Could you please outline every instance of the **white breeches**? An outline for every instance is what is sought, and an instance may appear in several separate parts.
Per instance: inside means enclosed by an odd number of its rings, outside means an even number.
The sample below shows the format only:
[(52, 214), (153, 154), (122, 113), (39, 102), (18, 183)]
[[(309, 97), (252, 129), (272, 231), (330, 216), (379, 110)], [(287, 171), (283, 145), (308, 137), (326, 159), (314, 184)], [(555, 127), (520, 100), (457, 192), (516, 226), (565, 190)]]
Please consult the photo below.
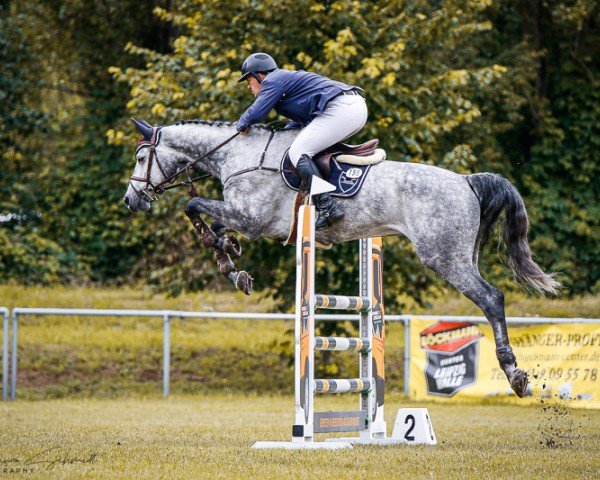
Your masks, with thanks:
[(368, 112), (365, 99), (359, 95), (341, 95), (328, 102), (324, 111), (303, 128), (290, 146), (289, 153), (290, 160), (295, 167), (302, 154), (306, 154), (312, 157), (334, 144), (343, 140), (358, 132), (366, 123)]

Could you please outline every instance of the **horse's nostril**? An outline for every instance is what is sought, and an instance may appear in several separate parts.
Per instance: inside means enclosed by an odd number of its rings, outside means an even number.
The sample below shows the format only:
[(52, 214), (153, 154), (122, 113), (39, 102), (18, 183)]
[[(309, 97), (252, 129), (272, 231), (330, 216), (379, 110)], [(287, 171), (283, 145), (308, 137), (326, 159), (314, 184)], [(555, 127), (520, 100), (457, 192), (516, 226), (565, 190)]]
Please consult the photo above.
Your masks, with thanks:
[(130, 201), (128, 197), (124, 197), (123, 202), (127, 208), (128, 206), (129, 208)]

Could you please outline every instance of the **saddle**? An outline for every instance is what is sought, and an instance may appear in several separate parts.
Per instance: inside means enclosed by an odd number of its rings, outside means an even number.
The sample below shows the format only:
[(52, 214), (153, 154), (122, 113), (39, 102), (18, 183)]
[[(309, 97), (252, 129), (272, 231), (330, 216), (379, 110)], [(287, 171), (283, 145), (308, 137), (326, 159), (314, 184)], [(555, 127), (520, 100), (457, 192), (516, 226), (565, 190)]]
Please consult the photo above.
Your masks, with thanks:
[[(350, 145), (342, 143), (337, 143), (316, 155), (314, 160), (323, 178), (336, 187), (335, 191), (331, 193), (333, 196), (350, 198), (355, 195), (360, 189), (371, 166), (385, 160), (386, 154), (384, 150), (377, 148), (379, 139), (373, 139), (359, 145)], [(300, 205), (304, 203), (308, 192), (300, 190), (301, 180), (295, 167), (291, 162), (287, 150), (281, 161), (281, 174), (286, 185), (293, 190), (298, 191), (295, 198), (289, 235), (284, 245), (295, 244), (297, 231), (297, 215)], [(328, 248), (332, 246), (318, 243), (317, 247)]]
[[(371, 165), (379, 163), (385, 159), (386, 155), (385, 151), (378, 148), (379, 139), (372, 139), (362, 144), (356, 145), (337, 143), (316, 155), (313, 159), (323, 178), (337, 187), (336, 191), (331, 194), (335, 196), (350, 197), (357, 193), (361, 186)], [(288, 153), (286, 152), (281, 163), (282, 176), (286, 184), (293, 190), (298, 190), (300, 186), (300, 179), (296, 168), (290, 161)]]
[[(381, 162), (385, 157), (385, 152), (381, 149), (377, 149), (379, 143), (379, 139), (372, 139), (362, 144), (352, 145), (341, 143), (337, 143), (316, 155), (314, 161), (324, 178), (329, 178), (331, 171), (331, 164), (332, 158), (336, 158), (338, 162), (356, 165), (368, 165)], [(365, 159), (376, 156), (375, 161), (364, 162), (360, 160)], [(383, 152), (383, 158), (379, 158)], [(353, 157), (361, 157), (355, 160)]]

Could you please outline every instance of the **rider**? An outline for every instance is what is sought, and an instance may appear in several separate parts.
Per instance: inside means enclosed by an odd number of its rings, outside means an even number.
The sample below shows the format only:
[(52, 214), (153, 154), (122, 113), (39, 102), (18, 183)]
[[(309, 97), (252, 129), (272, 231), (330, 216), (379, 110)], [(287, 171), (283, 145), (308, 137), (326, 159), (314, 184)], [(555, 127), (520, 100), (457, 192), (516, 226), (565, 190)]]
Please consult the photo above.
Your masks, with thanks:
[[(303, 127), (289, 148), (290, 161), (295, 165), (306, 188), (310, 190), (312, 175), (322, 177), (313, 160), (314, 155), (356, 133), (365, 125), (367, 118), (367, 106), (359, 87), (347, 85), (316, 74), (301, 70), (293, 71), (278, 68), (273, 58), (265, 53), (255, 53), (246, 58), (242, 66), (242, 75), (237, 82), (247, 81), (249, 89), (256, 98), (254, 102), (244, 113), (237, 122), (237, 130), (245, 134), (251, 125), (265, 118), (273, 108), (280, 114), (293, 120), (286, 127)], [(315, 196), (315, 203), (319, 216), (315, 226), (316, 230), (321, 230), (342, 219), (344, 215), (334, 198), (328, 192)]]

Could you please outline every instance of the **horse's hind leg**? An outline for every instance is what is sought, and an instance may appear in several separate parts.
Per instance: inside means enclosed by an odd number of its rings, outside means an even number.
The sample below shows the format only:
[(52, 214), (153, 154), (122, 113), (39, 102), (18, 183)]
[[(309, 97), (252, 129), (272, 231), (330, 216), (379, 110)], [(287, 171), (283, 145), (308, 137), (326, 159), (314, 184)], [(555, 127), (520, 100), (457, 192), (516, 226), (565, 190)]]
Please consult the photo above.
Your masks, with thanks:
[(505, 315), (504, 296), (501, 291), (492, 286), (483, 279), (475, 266), (471, 263), (473, 259), (465, 255), (462, 262), (455, 255), (441, 255), (427, 256), (422, 251), (419, 255), (424, 265), (433, 270), (450, 283), (480, 308), (488, 320), (492, 328), (496, 346), (496, 353), (500, 366), (506, 375), (515, 393), (521, 398), (525, 395), (528, 381), (527, 374), (521, 369), (517, 368), (517, 361), (509, 342)]

